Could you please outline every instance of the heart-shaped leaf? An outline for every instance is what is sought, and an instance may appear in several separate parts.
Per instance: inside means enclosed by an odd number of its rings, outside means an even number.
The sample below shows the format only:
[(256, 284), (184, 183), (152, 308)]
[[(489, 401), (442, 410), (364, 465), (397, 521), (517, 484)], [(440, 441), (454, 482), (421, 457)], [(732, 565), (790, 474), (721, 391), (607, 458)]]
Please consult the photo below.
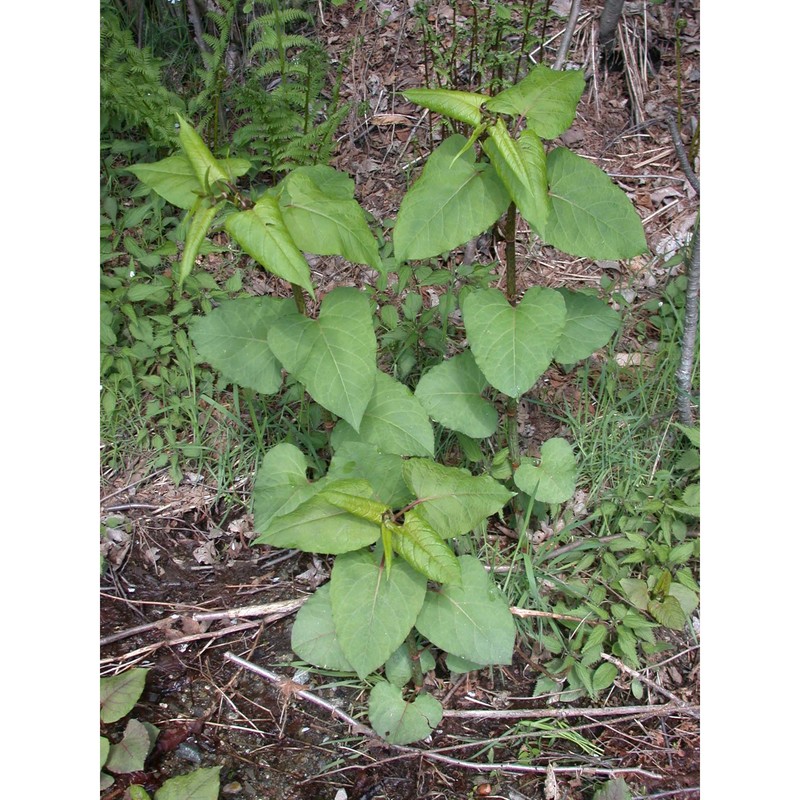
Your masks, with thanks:
[(306, 552), (337, 554), (359, 549), (376, 542), (380, 535), (380, 526), (360, 516), (352, 514), (328, 501), (324, 495), (324, 488), (330, 488), (342, 493), (357, 495), (369, 500), (373, 490), (367, 481), (351, 480), (333, 482), (323, 479), (309, 489), (314, 493), (310, 498), (305, 500), (292, 511), (284, 515), (272, 517), (266, 527), (259, 527), (260, 535), (253, 540), (254, 544), (269, 544), (275, 547), (300, 549)]
[(577, 464), (570, 444), (562, 438), (552, 438), (542, 444), (540, 464), (537, 466), (533, 460), (523, 457), (521, 464), (514, 474), (514, 481), (518, 488), (543, 503), (560, 503), (570, 499), (574, 494), (577, 475)]
[(136, 719), (130, 719), (127, 724), (121, 741), (111, 746), (109, 754), (104, 767), (110, 772), (119, 774), (143, 770), (145, 760), (151, 748), (151, 740), (149, 732), (143, 723)]
[(354, 672), (353, 668), (344, 656), (336, 636), (330, 600), (330, 582), (319, 587), (298, 611), (291, 635), (291, 647), (295, 654), (305, 661), (320, 668), (347, 672)]
[(433, 455), (434, 441), (433, 429), (429, 418), (422, 405), (406, 386), (383, 372), (375, 371), (375, 381), (373, 393), (364, 411), (358, 434), (349, 424), (340, 422), (334, 430), (331, 441), (334, 448), (338, 450), (345, 442), (356, 441), (374, 444), (382, 453), (424, 456)]
[(169, 778), (154, 795), (154, 800), (217, 800), (220, 789), (220, 782), (219, 777), (221, 766), (206, 768), (199, 768), (187, 774)]
[(390, 576), (374, 555), (364, 549), (337, 557), (331, 575), (331, 605), (337, 640), (347, 660), (362, 679), (383, 664), (405, 639), (413, 626), (425, 597), (425, 578), (402, 561), (395, 563)]
[(414, 259), (430, 258), (452, 249), (485, 231), (502, 215), (509, 205), (510, 197), (494, 168), (488, 163), (475, 163), (475, 153), (470, 149), (458, 156), (468, 141), (462, 135), (454, 135), (445, 140), (430, 156), (419, 179), (414, 183), (401, 202), (394, 231), (395, 256), (398, 262)]
[(420, 380), (415, 391), (415, 395), (431, 418), (448, 428), (474, 438), (485, 438), (491, 436), (496, 430), (498, 420), (496, 408), (483, 397), (482, 393), (488, 385), (485, 378), (477, 366), (471, 351), (466, 351), (430, 369)]
[(371, 691), (369, 705), (369, 719), (374, 730), (390, 744), (403, 745), (426, 738), (441, 721), (443, 714), (442, 706), (435, 698), (428, 694), (420, 694), (411, 702), (404, 700), (401, 689), (385, 681), (378, 681)]
[(225, 228), (249, 255), (269, 271), (293, 284), (299, 285), (314, 296), (314, 291), (311, 283), (309, 265), (292, 239), (290, 234), (283, 221), (278, 203), (273, 197), (264, 194), (251, 210), (236, 212), (225, 218)]
[(341, 287), (333, 290), (323, 298), (318, 321), (313, 321), (300, 314), (282, 316), (274, 321), (268, 334), (268, 344), (286, 369), (302, 382), (311, 396), (324, 407), (346, 420), (357, 432), (375, 384), (376, 368), (375, 363), (377, 344), (372, 323), (370, 304), (366, 296), (355, 288)]
[(294, 242), (301, 250), (322, 255), (340, 255), (352, 262), (366, 264), (378, 270), (383, 269), (377, 243), (368, 226), (362, 209), (353, 196), (355, 184), (348, 176), (326, 165), (297, 167), (280, 182), (278, 189), (278, 198), (283, 218)]
[(429, 591), (416, 622), (417, 630), (440, 649), (481, 665), (510, 664), (512, 660), (516, 628), (506, 601), (478, 559), (472, 556), (460, 556), (458, 559), (462, 574), (460, 584), (447, 584), (438, 591)]
[(544, 65), (536, 65), (529, 71), (528, 75), (516, 84), (501, 92), (486, 103), (487, 110), (517, 116), (525, 116), (528, 127), (541, 137), (551, 139), (556, 137), (568, 129), (574, 119), (578, 103), (585, 87), (585, 81), (582, 72), (575, 70), (554, 70)]
[(474, 290), (465, 299), (462, 308), (468, 339), (477, 364), (491, 385), (500, 391), (516, 399), (529, 390), (550, 364), (563, 332), (566, 318), (566, 310), (563, 298), (557, 291), (543, 287), (530, 287), (516, 308), (511, 306), (498, 289)]
[(268, 332), (276, 319), (286, 313), (292, 313), (294, 306), (291, 300), (271, 297), (248, 297), (224, 301), (207, 315), (193, 317), (189, 326), (191, 338), (201, 358), (221, 373), (229, 381), (265, 394), (273, 394), (279, 390), (282, 383), (281, 365), (268, 345)]
[(635, 209), (623, 191), (613, 183), (605, 173), (589, 161), (562, 147), (549, 152), (547, 162), (552, 210), (541, 236), (545, 241), (565, 252), (573, 255), (598, 259), (628, 259), (647, 251), (647, 246), (641, 221)]
[(607, 344), (612, 335), (619, 329), (620, 321), (619, 315), (606, 303), (596, 297), (567, 289), (561, 288), (556, 290), (563, 296), (566, 308), (566, 323), (553, 359), (560, 364), (574, 364), (590, 355)]
[(415, 513), (443, 538), (456, 536), (469, 532), (489, 516), (500, 510), (514, 494), (488, 475), (474, 476), (464, 469), (444, 466), (428, 459), (415, 458), (404, 462), (403, 473), (406, 482), (421, 502), (415, 508)]

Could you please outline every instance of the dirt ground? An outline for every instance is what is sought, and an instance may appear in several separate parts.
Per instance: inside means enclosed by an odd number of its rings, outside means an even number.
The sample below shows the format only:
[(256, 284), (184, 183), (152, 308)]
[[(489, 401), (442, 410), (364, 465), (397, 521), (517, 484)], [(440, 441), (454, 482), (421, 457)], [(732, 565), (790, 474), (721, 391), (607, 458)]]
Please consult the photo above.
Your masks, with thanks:
[[(513, 666), (477, 673), (453, 685), (444, 671), (429, 675), (429, 690), (442, 701), (447, 713), (430, 739), (411, 748), (394, 748), (353, 733), (329, 712), (225, 659), (229, 652), (301, 684), (353, 716), (365, 707), (359, 687), (345, 680), (298, 673), (288, 641), (296, 603), (329, 577), (329, 562), (308, 554), (249, 547), (253, 521), (246, 511), (251, 476), (243, 475), (235, 488), (242, 504), (233, 507), (219, 503), (212, 475), (189, 475), (176, 487), (164, 470), (150, 474), (142, 465), (101, 476), (101, 520), (113, 515), (125, 521), (104, 550), (110, 564), (101, 581), (101, 672), (110, 675), (132, 666), (149, 666), (148, 687), (132, 715), (162, 729), (162, 742), (137, 780), (152, 792), (167, 778), (201, 766), (222, 766), (222, 798), (351, 800), (425, 798), (588, 798), (610, 775), (624, 776), (636, 797), (699, 798), (699, 719), (672, 703), (665, 712), (669, 692), (688, 706), (699, 706), (699, 649), (687, 638), (675, 637), (674, 657), (646, 674), (657, 684), (636, 702), (622, 673), (604, 712), (580, 707), (566, 721), (601, 747), (602, 756), (590, 755), (556, 738), (528, 765), (521, 764), (519, 740), (501, 740), (518, 720), (500, 713), (538, 707), (529, 697), (537, 676), (534, 659), (520, 647)], [(576, 259), (539, 247), (535, 253), (521, 250), (523, 284), (596, 286), (604, 274), (623, 280), (632, 297), (643, 298), (662, 288), (670, 273), (662, 263), (690, 238), (699, 200), (683, 174), (663, 118), (676, 110), (675, 14), (689, 21), (682, 35), (682, 136), (687, 143), (699, 121), (699, 2), (669, 2), (649, 8), (646, 26), (640, 2), (626, 4), (623, 69), (601, 65), (594, 35), (602, 3), (584, 1), (569, 56), (589, 77), (576, 122), (561, 139), (578, 153), (593, 159), (627, 191), (643, 219), (651, 254), (622, 265)], [(405, 188), (403, 177), (428, 143), (429, 129), (420, 109), (404, 101), (398, 92), (424, 83), (421, 48), (405, 1), (369, 3), (359, 12), (352, 0), (337, 8), (324, 3), (324, 22), (316, 32), (336, 61), (358, 40), (345, 72), (342, 93), (355, 109), (342, 128), (334, 166), (354, 176), (358, 200), (380, 221), (394, 216)], [(312, 267), (322, 294), (334, 285), (368, 283), (372, 277), (367, 270), (322, 259)], [(442, 2), (431, 12), (434, 24), (452, 25), (453, 4)], [(490, 240), (479, 240), (477, 258), (504, 260)], [(123, 779), (103, 795), (106, 799), (123, 797)], [(282, 601), (289, 606), (265, 611), (250, 608)], [(560, 40), (555, 37), (544, 60), (551, 64)], [(122, 722), (104, 730), (113, 741), (121, 732)], [(460, 713), (480, 710), (495, 714), (476, 718)], [(551, 24), (550, 37), (563, 30), (564, 21)], [(522, 229), (519, 247), (530, 247)], [(548, 762), (557, 768), (548, 779)]]

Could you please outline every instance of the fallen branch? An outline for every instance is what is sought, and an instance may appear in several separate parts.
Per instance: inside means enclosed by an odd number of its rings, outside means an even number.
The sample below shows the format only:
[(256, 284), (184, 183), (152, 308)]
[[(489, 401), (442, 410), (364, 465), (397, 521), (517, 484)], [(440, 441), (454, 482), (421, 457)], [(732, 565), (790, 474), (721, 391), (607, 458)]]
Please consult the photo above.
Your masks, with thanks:
[(571, 708), (527, 709), (445, 710), (443, 716), (472, 719), (522, 719), (553, 718), (562, 719), (578, 717), (601, 717), (632, 714), (650, 716), (661, 716), (699, 711), (699, 706), (666, 704), (658, 706), (647, 705), (641, 706), (629, 706), (594, 708)]
[[(537, 766), (514, 763), (478, 763), (452, 758), (435, 751), (429, 751), (398, 745), (392, 745), (382, 740), (383, 745), (398, 751), (403, 754), (384, 761), (410, 757), (418, 757), (445, 763), (449, 765), (479, 771), (503, 771), (521, 773), (545, 774), (550, 770), (562, 774), (595, 775), (613, 777), (630, 774), (661, 780), (661, 775), (638, 768), (603, 768), (580, 766)], [(226, 652), (223, 658), (264, 678), (277, 687), (283, 693), (293, 695), (323, 708), (346, 723), (356, 732), (373, 738), (381, 739), (375, 732), (335, 706), (303, 688), (299, 685), (268, 670), (243, 659), (230, 652)], [(569, 715), (557, 713), (561, 711), (574, 711), (569, 716), (591, 715), (596, 716), (630, 712), (632, 708), (638, 711), (661, 712), (665, 709), (676, 710), (674, 706), (644, 707), (623, 707), (615, 709), (573, 709), (555, 710), (539, 713), (525, 712), (529, 717), (536, 716), (556, 717)], [(445, 712), (444, 716), (476, 716), (468, 712)], [(479, 712), (477, 715), (491, 716), (491, 713)]]

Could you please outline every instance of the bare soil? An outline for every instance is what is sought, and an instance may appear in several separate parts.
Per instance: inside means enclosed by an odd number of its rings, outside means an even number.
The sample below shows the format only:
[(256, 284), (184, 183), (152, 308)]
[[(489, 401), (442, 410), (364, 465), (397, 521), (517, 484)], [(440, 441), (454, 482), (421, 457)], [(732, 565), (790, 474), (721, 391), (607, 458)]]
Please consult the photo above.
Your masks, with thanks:
[[(699, 798), (699, 720), (679, 709), (658, 714), (668, 691), (690, 706), (699, 704), (699, 650), (685, 637), (675, 636), (674, 658), (645, 674), (660, 687), (635, 701), (624, 674), (602, 705), (621, 709), (613, 717), (591, 713), (569, 719), (570, 726), (600, 746), (603, 756), (589, 756), (562, 739), (553, 739), (529, 764), (536, 771), (516, 772), (491, 766), (520, 762), (520, 740), (502, 741), (517, 719), (457, 717), (458, 710), (545, 709), (530, 697), (539, 672), (531, 645), (521, 645), (512, 667), (482, 671), (454, 684), (441, 664), (426, 685), (450, 713), (428, 740), (405, 752), (350, 732), (347, 725), (293, 695), (290, 686), (277, 687), (224, 659), (228, 651), (305, 685), (354, 716), (364, 712), (365, 698), (354, 684), (297, 672), (290, 646), (292, 611), (239, 617), (235, 609), (303, 598), (328, 577), (331, 563), (308, 554), (248, 546), (253, 533), (247, 506), (251, 475), (242, 475), (236, 487), (223, 487), (241, 502), (222, 503), (212, 475), (189, 475), (176, 487), (164, 471), (150, 474), (142, 464), (102, 475), (101, 518), (121, 517), (125, 522), (104, 549), (109, 565), (101, 580), (101, 669), (107, 675), (135, 665), (150, 667), (146, 691), (132, 715), (162, 729), (160, 743), (137, 782), (154, 791), (166, 778), (203, 766), (222, 765), (222, 798), (334, 798), (341, 789), (352, 800), (494, 796), (510, 798), (588, 798), (612, 773), (624, 777), (637, 797)], [(617, 71), (600, 64), (593, 31), (603, 3), (584, 1), (570, 56), (590, 76), (576, 122), (562, 138), (575, 151), (594, 160), (627, 191), (644, 221), (651, 254), (619, 265), (571, 258), (542, 247), (521, 252), (523, 281), (532, 284), (598, 286), (602, 275), (611, 275), (638, 300), (661, 290), (670, 274), (663, 262), (690, 238), (699, 202), (681, 169), (663, 117), (676, 111), (675, 13), (689, 20), (682, 37), (682, 136), (687, 144), (699, 120), (699, 2), (670, 2), (649, 8), (646, 26), (640, 9), (648, 3), (631, 3), (623, 21), (627, 66)], [(354, 176), (358, 199), (378, 220), (393, 219), (419, 156), (427, 152), (432, 134), (419, 108), (404, 101), (397, 92), (424, 84), (422, 48), (405, 1), (368, 3), (359, 11), (352, 0), (337, 8), (327, 3), (317, 34), (334, 58), (347, 62), (342, 93), (355, 109), (342, 129), (334, 166)], [(373, 276), (365, 269), (322, 258), (313, 266), (321, 294), (336, 285), (369, 283)], [(558, 424), (531, 404), (528, 434), (531, 448), (554, 432)], [(503, 261), (503, 250), (488, 238), (479, 241), (476, 258)], [(453, 5), (442, 1), (432, 13), (444, 36), (452, 23)], [(126, 781), (122, 776), (103, 798), (122, 798)], [(544, 773), (549, 763), (558, 768), (555, 788)], [(123, 722), (105, 728), (110, 739), (120, 736)], [(635, 68), (646, 52), (653, 63), (648, 71)], [(546, 63), (552, 63), (559, 39), (547, 48)], [(551, 35), (563, 29), (563, 22), (551, 23)], [(522, 229), (519, 248), (531, 247)], [(457, 12), (469, 11), (469, 3), (457, 3)], [(196, 616), (223, 611), (217, 619)]]

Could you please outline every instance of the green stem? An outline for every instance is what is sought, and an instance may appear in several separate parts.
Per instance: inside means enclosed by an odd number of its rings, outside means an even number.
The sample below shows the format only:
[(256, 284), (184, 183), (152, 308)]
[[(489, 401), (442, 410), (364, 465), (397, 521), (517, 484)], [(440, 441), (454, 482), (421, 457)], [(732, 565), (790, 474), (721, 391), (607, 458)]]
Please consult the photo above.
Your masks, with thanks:
[(520, 463), (520, 455), (519, 432), (517, 414), (518, 402), (512, 398), (508, 398), (506, 405), (506, 431), (509, 454), (512, 469), (516, 470)]
[(515, 245), (517, 217), (517, 210), (515, 204), (511, 202), (506, 213), (506, 217), (504, 234), (506, 245), (505, 244), (506, 266), (506, 296), (509, 303), (514, 304), (517, 291), (516, 282), (516, 254)]
[(294, 299), (298, 310), (301, 314), (305, 316), (307, 312), (305, 302), (302, 291), (302, 289), (299, 285), (292, 283), (291, 285)]
[(406, 644), (411, 662), (412, 670), (412, 678), (414, 685), (418, 690), (423, 686), (423, 677), (420, 662), (419, 650), (417, 646), (416, 638), (413, 631), (408, 634), (406, 640)]

